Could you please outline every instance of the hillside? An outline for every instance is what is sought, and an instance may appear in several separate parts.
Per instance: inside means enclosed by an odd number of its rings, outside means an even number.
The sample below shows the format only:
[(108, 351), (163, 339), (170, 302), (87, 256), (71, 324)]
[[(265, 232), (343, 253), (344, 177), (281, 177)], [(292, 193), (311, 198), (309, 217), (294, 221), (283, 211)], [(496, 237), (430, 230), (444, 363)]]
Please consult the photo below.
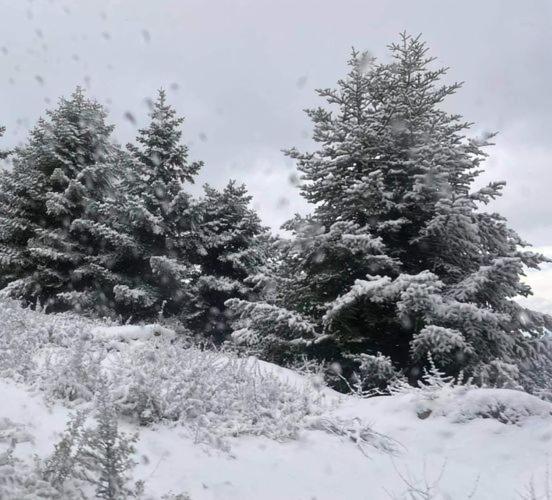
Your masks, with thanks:
[[(527, 394), (516, 391), (455, 386), (435, 374), (422, 389), (397, 388), (397, 394), (366, 399), (341, 395), (321, 386), (316, 377), (298, 374), (251, 358), (241, 360), (230, 354), (217, 354), (179, 347), (168, 330), (157, 327), (123, 329), (98, 324), (70, 315), (47, 315), (22, 309), (14, 303), (3, 303), (0, 315), (0, 365), (3, 378), (0, 383), (0, 446), (7, 448), (12, 437), (19, 441), (14, 450), (20, 467), (31, 467), (34, 454), (43, 459), (51, 454), (71, 413), (91, 406), (94, 397), (83, 390), (85, 379), (79, 380), (75, 353), (93, 357), (110, 381), (110, 391), (124, 432), (139, 432), (131, 481), (145, 481), (144, 498), (162, 498), (164, 494), (188, 494), (192, 500), (209, 499), (382, 499), (391, 498), (514, 499), (528, 493), (532, 482), (537, 492), (544, 492), (552, 431), (552, 405)], [(135, 388), (131, 379), (139, 373), (148, 378), (151, 389), (169, 400), (181, 398), (178, 408), (189, 408), (176, 416), (174, 404), (154, 415), (129, 410)], [(170, 351), (177, 348), (182, 368), (171, 381), (153, 372), (147, 360), (166, 361), (158, 369), (172, 370)], [(0, 498), (21, 498), (6, 474), (5, 465), (0, 470)], [(208, 388), (215, 384), (208, 371), (225, 377), (211, 393)], [(84, 485), (85, 495), (95, 496)], [(143, 380), (147, 392), (148, 380)]]

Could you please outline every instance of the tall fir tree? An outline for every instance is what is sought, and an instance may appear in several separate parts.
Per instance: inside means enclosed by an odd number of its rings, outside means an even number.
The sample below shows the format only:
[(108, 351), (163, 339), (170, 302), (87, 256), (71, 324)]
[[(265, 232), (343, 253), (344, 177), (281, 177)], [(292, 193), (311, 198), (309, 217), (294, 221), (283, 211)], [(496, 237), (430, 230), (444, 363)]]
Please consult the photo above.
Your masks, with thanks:
[(76, 237), (71, 231), (71, 222), (86, 213), (92, 203), (102, 197), (110, 188), (113, 160), (117, 153), (109, 138), (114, 127), (105, 123), (106, 113), (100, 104), (87, 98), (81, 88), (77, 88), (70, 98), (62, 98), (55, 110), (47, 112), (46, 119), (40, 119), (31, 133), (27, 144), (15, 150), (13, 157), (13, 170), (3, 176), (0, 197), (0, 237), (2, 257), (0, 263), (3, 285), (9, 284), (9, 293), (30, 303), (38, 301), (54, 306), (59, 304), (58, 294), (72, 287), (73, 271), (91, 250), (88, 241)]
[(73, 221), (74, 228), (96, 241), (100, 241), (106, 258), (87, 264), (83, 272), (93, 271), (95, 282), (101, 284), (101, 297), (90, 296), (88, 289), (66, 297), (82, 307), (93, 307), (107, 313), (115, 313), (127, 320), (131, 318), (135, 320), (155, 318), (159, 314), (181, 314), (188, 302), (189, 283), (198, 270), (189, 262), (194, 246), (194, 233), (199, 214), (195, 201), (186, 190), (201, 167), (201, 162), (188, 162), (188, 149), (181, 141), (182, 133), (180, 129), (183, 119), (176, 117), (176, 112), (166, 101), (165, 91), (160, 91), (158, 98), (152, 105), (150, 125), (138, 131), (137, 145), (129, 145), (127, 155), (123, 158), (124, 172), (119, 188), (113, 197), (96, 207), (93, 215)]
[(204, 187), (204, 195), (199, 204), (201, 216), (196, 257), (195, 261), (200, 267), (201, 273), (193, 283), (192, 306), (188, 323), (192, 329), (218, 342), (225, 340), (231, 330), (225, 304), (231, 298), (245, 298), (249, 296), (250, 288), (246, 283), (246, 278), (255, 273), (265, 258), (266, 246), (269, 238), (267, 228), (263, 227), (257, 213), (249, 206), (251, 199), (244, 185), (236, 185), (235, 181), (231, 181), (220, 191), (206, 185)]
[(484, 384), (507, 380), (513, 385), (523, 383), (518, 363), (535, 353), (536, 343), (552, 323), (550, 317), (521, 308), (513, 298), (530, 294), (530, 288), (521, 281), (525, 267), (536, 268), (547, 259), (531, 251), (500, 215), (483, 211), (483, 206), (501, 195), (502, 181), (475, 190), (474, 184), (482, 168), (491, 135), (477, 140), (466, 136), (470, 124), (442, 109), (442, 102), (457, 91), (460, 84), (444, 85), (439, 82), (447, 69), (434, 70), (424, 42), (403, 33), (399, 43), (389, 46), (393, 62), (380, 64), (366, 54), (353, 51), (348, 75), (338, 82), (338, 88), (317, 91), (330, 107), (309, 110), (318, 149), (310, 154), (291, 149), (287, 154), (296, 160), (302, 175), (301, 194), (316, 207), (308, 218), (297, 217), (285, 225), (293, 237), (281, 247), (281, 262), (276, 264), (276, 277), (270, 277), (271, 267), (262, 279), (257, 301), (229, 300), (234, 315), (237, 340), (262, 345), (263, 351), (282, 357), (294, 348), (326, 360), (341, 362), (347, 376), (359, 364), (401, 369), (415, 379), (431, 352), (436, 363), (453, 373), (463, 369)]

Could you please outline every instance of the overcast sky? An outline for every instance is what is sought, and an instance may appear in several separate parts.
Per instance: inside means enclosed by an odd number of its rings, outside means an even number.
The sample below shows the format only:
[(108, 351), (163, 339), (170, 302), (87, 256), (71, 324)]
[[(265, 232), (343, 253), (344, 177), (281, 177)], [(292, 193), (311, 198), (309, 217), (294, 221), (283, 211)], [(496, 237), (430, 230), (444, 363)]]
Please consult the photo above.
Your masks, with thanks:
[[(478, 0), (457, 2), (438, 0), (230, 0), (73, 0), (0, 0), (0, 123), (7, 127), (4, 145), (18, 144), (38, 117), (62, 95), (67, 95), (79, 84), (110, 109), (110, 120), (117, 126), (116, 137), (123, 143), (134, 136), (137, 127), (148, 122), (146, 100), (162, 87), (168, 91), (170, 101), (186, 119), (185, 131), (192, 158), (206, 161), (199, 181), (221, 186), (231, 177), (246, 183), (265, 222), (276, 228), (294, 212), (308, 210), (288, 180), (295, 167), (280, 151), (288, 147), (311, 148), (310, 125), (302, 110), (320, 103), (312, 89), (333, 86), (346, 70), (345, 63), (352, 45), (385, 60), (387, 44), (396, 40), (400, 31), (423, 35), (440, 64), (451, 67), (447, 80), (465, 81), (464, 87), (446, 105), (475, 123), (474, 132), (499, 131), (495, 147), (489, 150), (486, 178), (507, 180), (505, 197), (494, 205), (527, 240), (552, 255), (552, 140), (552, 3), (548, 0)], [(552, 306), (552, 274), (551, 269), (530, 278), (542, 307)]]

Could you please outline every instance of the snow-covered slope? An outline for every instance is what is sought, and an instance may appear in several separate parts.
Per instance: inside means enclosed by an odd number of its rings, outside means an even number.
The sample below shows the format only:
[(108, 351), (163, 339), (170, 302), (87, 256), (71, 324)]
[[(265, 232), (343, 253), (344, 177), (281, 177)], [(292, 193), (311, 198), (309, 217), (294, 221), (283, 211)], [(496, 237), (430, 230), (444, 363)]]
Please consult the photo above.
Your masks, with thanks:
[[(145, 481), (146, 498), (160, 499), (168, 493), (188, 493), (192, 500), (390, 499), (520, 499), (533, 486), (537, 493), (524, 497), (536, 500), (546, 487), (548, 457), (552, 447), (552, 404), (522, 392), (454, 385), (439, 377), (420, 389), (398, 388), (396, 395), (366, 399), (341, 395), (298, 373), (251, 358), (241, 359), (229, 354), (187, 349), (168, 331), (153, 325), (142, 327), (111, 327), (70, 315), (42, 315), (9, 302), (0, 304), (0, 460), (12, 437), (17, 439), (16, 455), (31, 465), (34, 454), (43, 459), (51, 454), (72, 412), (92, 404), (97, 377), (106, 377), (123, 431), (139, 433), (132, 479)], [(10, 500), (4, 491), (0, 472), (0, 498)]]
[[(266, 500), (311, 499), (323, 500), (403, 498), (410, 485), (423, 488), (434, 487), (435, 498), (518, 499), (533, 479), (537, 488), (543, 484), (552, 441), (552, 406), (527, 395), (510, 391), (473, 389), (456, 396), (455, 402), (450, 395), (430, 401), (436, 414), (420, 413), (420, 396), (408, 394), (362, 400), (349, 397), (333, 412), (334, 417), (359, 419), (371, 423), (375, 430), (385, 434), (396, 442), (396, 452), (392, 454), (371, 448), (361, 451), (351, 440), (318, 430), (303, 430), (297, 440), (279, 442), (263, 437), (242, 437), (232, 441), (230, 451), (223, 451), (209, 446), (196, 444), (180, 427), (160, 425), (150, 428), (139, 428), (126, 424), (126, 430), (139, 430), (135, 478), (146, 480), (147, 492), (155, 499), (170, 491), (174, 493), (188, 492), (193, 500), (209, 499)], [(23, 424), (35, 442), (20, 443), (16, 449), (19, 456), (48, 455), (64, 427), (70, 411), (59, 405), (47, 406), (40, 395), (12, 382), (3, 381), (0, 385), (0, 417)], [(521, 408), (523, 417), (517, 424), (504, 424), (495, 419), (475, 415), (474, 408), (486, 407), (482, 401), (500, 402), (514, 411)], [(459, 420), (458, 415), (466, 413), (470, 416)]]

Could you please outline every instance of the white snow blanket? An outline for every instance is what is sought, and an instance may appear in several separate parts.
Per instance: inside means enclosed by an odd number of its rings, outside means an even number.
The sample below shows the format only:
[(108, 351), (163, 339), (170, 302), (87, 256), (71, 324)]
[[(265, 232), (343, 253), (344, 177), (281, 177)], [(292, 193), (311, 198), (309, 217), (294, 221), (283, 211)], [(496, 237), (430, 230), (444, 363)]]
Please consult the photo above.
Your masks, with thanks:
[[(365, 455), (349, 440), (321, 431), (303, 431), (299, 439), (282, 443), (262, 437), (242, 437), (235, 440), (230, 453), (195, 443), (178, 426), (158, 425), (152, 428), (141, 428), (123, 424), (124, 431), (139, 431), (140, 437), (137, 447), (135, 478), (146, 480), (146, 493), (156, 499), (170, 491), (174, 493), (188, 492), (193, 500), (290, 500), (301, 499), (334, 500), (338, 499), (381, 500), (409, 498), (502, 500), (519, 499), (532, 482), (537, 492), (543, 492), (552, 439), (551, 405), (526, 394), (514, 391), (474, 389), (457, 394), (453, 391), (430, 401), (432, 412), (423, 419), (418, 415), (420, 404), (429, 404), (418, 394), (408, 394), (364, 400), (344, 396), (342, 406), (333, 413), (335, 417), (352, 418), (371, 423), (376, 430), (389, 436), (397, 443), (398, 450), (395, 456), (375, 449)], [(70, 412), (59, 405), (47, 406), (41, 397), (12, 382), (0, 381), (0, 401), (9, 402), (0, 406), (0, 417), (19, 424), (24, 437), (16, 448), (17, 455), (30, 461), (35, 453), (43, 457), (51, 453)], [(513, 425), (484, 417), (480, 410), (491, 404), (525, 415)], [(409, 485), (424, 489), (429, 484), (433, 497), (407, 496)], [(286, 377), (291, 374), (274, 369)], [(271, 366), (263, 363), (263, 370)]]

